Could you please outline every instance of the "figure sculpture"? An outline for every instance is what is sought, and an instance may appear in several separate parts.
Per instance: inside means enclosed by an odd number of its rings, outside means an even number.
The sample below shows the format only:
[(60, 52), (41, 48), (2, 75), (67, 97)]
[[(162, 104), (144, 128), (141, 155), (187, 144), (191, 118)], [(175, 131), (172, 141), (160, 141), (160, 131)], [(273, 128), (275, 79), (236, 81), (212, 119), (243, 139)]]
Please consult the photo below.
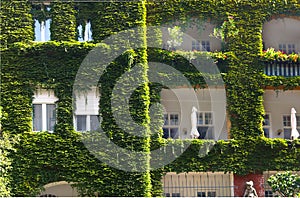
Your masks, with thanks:
[(258, 197), (257, 193), (254, 187), (253, 186), (253, 181), (248, 181), (250, 182), (246, 182), (246, 188), (244, 193), (244, 197)]

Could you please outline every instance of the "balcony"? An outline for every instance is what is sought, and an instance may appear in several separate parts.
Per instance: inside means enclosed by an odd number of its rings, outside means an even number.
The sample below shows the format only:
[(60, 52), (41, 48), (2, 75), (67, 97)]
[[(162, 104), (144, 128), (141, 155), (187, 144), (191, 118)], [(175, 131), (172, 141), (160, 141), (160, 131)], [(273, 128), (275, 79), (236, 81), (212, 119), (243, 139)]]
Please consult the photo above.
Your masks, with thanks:
[(278, 76), (291, 77), (300, 76), (300, 63), (298, 62), (275, 61), (273, 62), (266, 62), (265, 64), (264, 73), (269, 76)]

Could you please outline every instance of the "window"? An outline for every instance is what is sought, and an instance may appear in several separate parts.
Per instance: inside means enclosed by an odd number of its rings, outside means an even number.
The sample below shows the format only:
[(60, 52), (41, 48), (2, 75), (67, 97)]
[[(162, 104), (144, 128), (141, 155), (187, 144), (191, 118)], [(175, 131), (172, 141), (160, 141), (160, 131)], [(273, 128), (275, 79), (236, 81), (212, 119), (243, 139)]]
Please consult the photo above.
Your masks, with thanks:
[(204, 192), (197, 192), (197, 197), (206, 197), (206, 193)]
[(164, 119), (163, 134), (163, 138), (171, 138), (175, 139), (179, 138), (179, 119), (179, 114), (173, 113), (167, 113), (169, 114), (164, 114)]
[[(216, 197), (216, 192), (214, 191), (208, 191), (207, 193), (207, 197)], [(197, 197), (206, 197), (206, 192), (197, 192)]]
[(216, 197), (216, 192), (212, 191), (213, 192), (208, 192), (208, 197)]
[(264, 136), (269, 138), (270, 136), (270, 125), (271, 127), (270, 120), (270, 116), (269, 114), (265, 114), (263, 124)]
[(180, 193), (172, 193), (172, 197), (180, 197)]
[(97, 115), (76, 115), (76, 130), (79, 131), (94, 131), (98, 129), (100, 123), (99, 120), (99, 116)]
[(295, 44), (289, 43), (285, 44), (287, 43), (281, 43), (283, 44), (279, 44), (279, 50), (283, 52), (288, 54), (295, 53)]
[(203, 41), (201, 42), (202, 46), (202, 49), (206, 51), (211, 51), (210, 48), (210, 42), (208, 41)]
[(213, 117), (212, 112), (198, 112), (197, 115), (197, 129), (199, 133), (199, 139), (213, 139)]
[[(289, 115), (283, 115), (283, 124), (284, 138), (286, 139), (290, 139), (291, 135), (291, 116)], [(296, 115), (297, 125), (297, 129), (299, 132), (300, 128), (300, 116), (298, 115)]]
[(200, 51), (201, 50), (200, 47), (200, 43), (198, 41), (194, 41), (193, 39), (192, 44), (192, 51)]
[(78, 41), (91, 41), (92, 39), (91, 23), (89, 20), (88, 21), (84, 21), (86, 22), (82, 25), (82, 24), (77, 27), (78, 33)]
[(33, 131), (54, 131), (54, 127), (56, 122), (56, 108), (55, 104), (33, 104)]
[(265, 190), (265, 197), (273, 197), (273, 192), (270, 190)]

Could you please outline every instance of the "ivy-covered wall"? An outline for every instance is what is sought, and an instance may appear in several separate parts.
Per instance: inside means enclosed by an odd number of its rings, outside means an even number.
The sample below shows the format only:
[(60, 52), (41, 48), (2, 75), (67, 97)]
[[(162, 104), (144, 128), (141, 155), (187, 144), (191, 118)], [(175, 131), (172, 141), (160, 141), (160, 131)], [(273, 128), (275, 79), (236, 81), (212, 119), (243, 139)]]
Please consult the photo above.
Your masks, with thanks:
[[(1, 196), (35, 196), (44, 185), (50, 182), (64, 180), (70, 182), (75, 182), (82, 195), (94, 196), (95, 191), (99, 196), (160, 196), (162, 192), (161, 176), (163, 172), (173, 171), (177, 172), (198, 171), (221, 171), (242, 174), (267, 170), (299, 170), (300, 155), (299, 140), (292, 142), (286, 140), (264, 138), (262, 130), (263, 106), (263, 87), (269, 86), (291, 89), (300, 86), (300, 78), (270, 77), (263, 74), (262, 70), (264, 61), (270, 61), (270, 56), (262, 51), (261, 25), (272, 16), (281, 14), (290, 15), (299, 15), (300, 6), (297, 1), (269, 0), (246, 1), (224, 0), (218, 1), (210, 0), (184, 1), (171, 0), (167, 1), (151, 1), (96, 3), (93, 11), (85, 10), (92, 8), (81, 3), (54, 2), (51, 11), (53, 17), (51, 37), (53, 41), (42, 43), (27, 42), (33, 39), (32, 19), (30, 15), (30, 4), (5, 1), (1, 4), (1, 17), (6, 20), (11, 20), (5, 26), (1, 24), (1, 57), (1, 105), (2, 109), (1, 124), (2, 133), (11, 136), (18, 135), (19, 141), (12, 144), (16, 151), (1, 149), (1, 157), (10, 162), (12, 169), (6, 168), (7, 174), (0, 176), (0, 187), (7, 181), (6, 190), (0, 190)], [(226, 49), (221, 53), (209, 53), (217, 63), (226, 85), (228, 110), (232, 127), (230, 132), (232, 140), (215, 142), (202, 140), (163, 140), (159, 128), (160, 120), (149, 120), (149, 105), (159, 100), (159, 93), (161, 86), (149, 83), (147, 75), (147, 61), (155, 61), (167, 64), (182, 72), (195, 87), (206, 87), (202, 75), (195, 72), (190, 62), (185, 59), (182, 52), (176, 53), (158, 49), (147, 49), (145, 23), (157, 25), (177, 19), (184, 20), (192, 16), (212, 20), (220, 25)], [(74, 131), (73, 124), (72, 90), (75, 77), (79, 67), (85, 57), (97, 44), (74, 42), (76, 33), (76, 22), (88, 20), (93, 16), (92, 24), (94, 42), (99, 42), (110, 35), (132, 27), (143, 27), (137, 31), (143, 47), (139, 49), (131, 49), (124, 53), (111, 63), (100, 80), (101, 92), (100, 113), (103, 118), (102, 127), (111, 140), (125, 148), (134, 148), (146, 153), (141, 160), (145, 166), (144, 173), (131, 173), (115, 169), (100, 161), (87, 150), (81, 140), (81, 135)], [(122, 129), (118, 128), (112, 115), (114, 110), (111, 106), (112, 88), (123, 73), (132, 69), (138, 62), (141, 66), (140, 75), (136, 78), (128, 79), (128, 83), (137, 81), (142, 77), (144, 84), (135, 91), (130, 100), (130, 109), (133, 119), (144, 126), (144, 137), (134, 137), (123, 132), (135, 130), (128, 124)], [(57, 121), (53, 135), (46, 132), (32, 133), (32, 99), (34, 91), (37, 87), (53, 89), (58, 98), (57, 107)], [(175, 150), (178, 145), (191, 144), (187, 150), (172, 163), (158, 170), (150, 171), (150, 150), (164, 145), (169, 141), (173, 142)], [(214, 147), (205, 157), (198, 155), (200, 150), (209, 146)], [(11, 166), (8, 164), (0, 163), (1, 168)], [(18, 20), (20, 15), (24, 16), (23, 20)], [(158, 134), (150, 137), (150, 132)], [(195, 51), (195, 56), (202, 54)], [(91, 136), (92, 141), (98, 138)], [(102, 43), (102, 48), (108, 47)], [(166, 151), (170, 155), (174, 153)]]

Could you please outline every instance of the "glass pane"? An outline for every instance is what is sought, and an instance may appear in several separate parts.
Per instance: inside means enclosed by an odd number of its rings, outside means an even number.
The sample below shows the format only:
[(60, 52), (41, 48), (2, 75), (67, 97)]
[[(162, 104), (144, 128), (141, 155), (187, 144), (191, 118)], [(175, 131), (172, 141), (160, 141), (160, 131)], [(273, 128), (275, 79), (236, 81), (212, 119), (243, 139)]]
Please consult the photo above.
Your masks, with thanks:
[(170, 125), (178, 125), (179, 124), (178, 121), (178, 114), (170, 114)]
[(205, 139), (208, 129), (208, 127), (200, 126), (201, 127), (197, 127), (198, 133), (199, 131), (199, 135), (198, 139)]
[(170, 134), (171, 138), (176, 139), (178, 139), (179, 136), (178, 132), (178, 128), (170, 128)]
[(300, 116), (296, 116), (297, 124), (297, 128), (300, 127)]
[(180, 193), (172, 193), (172, 197), (180, 197)]
[(86, 115), (77, 115), (76, 118), (77, 127), (77, 131), (86, 131)]
[(284, 129), (284, 139), (290, 139), (291, 135), (291, 129)]
[(264, 117), (263, 126), (270, 126), (270, 118), (269, 114), (266, 114)]
[(168, 138), (170, 137), (169, 130), (168, 128), (163, 128), (163, 138), (167, 139)]
[(205, 125), (212, 125), (212, 113), (205, 113)]
[(216, 197), (216, 192), (212, 191), (214, 192), (208, 192), (208, 197)]
[(164, 114), (164, 125), (169, 125), (168, 118), (168, 114)]
[(203, 114), (202, 113), (198, 113), (198, 120), (197, 124), (199, 125), (203, 125), (204, 124), (203, 119)]
[(264, 134), (265, 137), (269, 138), (270, 137), (269, 134), (269, 128), (263, 128)]
[(291, 125), (291, 117), (289, 116), (283, 116), (283, 123), (284, 127), (290, 127)]
[(46, 108), (47, 114), (47, 130), (50, 131), (54, 131), (54, 128), (56, 120), (56, 115), (55, 104), (47, 104)]
[(33, 104), (33, 131), (42, 131), (42, 105), (40, 104)]
[(100, 123), (97, 115), (91, 115), (90, 118), (90, 125), (91, 129), (89, 130), (93, 131), (97, 130), (99, 126)]
[(206, 197), (206, 193), (204, 192), (197, 192), (197, 197)]

